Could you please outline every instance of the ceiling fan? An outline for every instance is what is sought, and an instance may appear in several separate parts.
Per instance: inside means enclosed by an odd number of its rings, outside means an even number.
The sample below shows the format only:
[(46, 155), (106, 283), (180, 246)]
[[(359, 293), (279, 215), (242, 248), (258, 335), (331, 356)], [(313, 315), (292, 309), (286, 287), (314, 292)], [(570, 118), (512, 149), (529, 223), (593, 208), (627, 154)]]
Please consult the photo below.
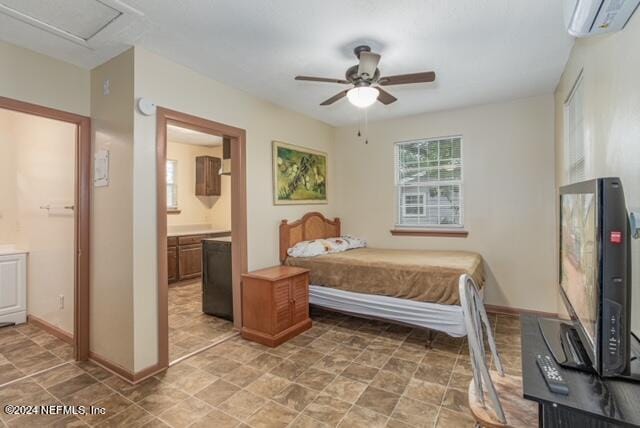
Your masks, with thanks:
[(369, 46), (363, 45), (355, 48), (354, 53), (359, 60), (359, 64), (352, 66), (346, 71), (345, 79), (339, 79), (305, 76), (296, 76), (295, 80), (353, 85), (353, 87), (342, 91), (321, 103), (321, 106), (330, 105), (346, 96), (353, 105), (362, 108), (370, 107), (377, 100), (386, 105), (394, 102), (398, 99), (381, 87), (404, 84), (434, 82), (436, 73), (432, 71), (380, 77), (380, 72), (377, 67), (381, 57), (380, 55), (372, 52)]

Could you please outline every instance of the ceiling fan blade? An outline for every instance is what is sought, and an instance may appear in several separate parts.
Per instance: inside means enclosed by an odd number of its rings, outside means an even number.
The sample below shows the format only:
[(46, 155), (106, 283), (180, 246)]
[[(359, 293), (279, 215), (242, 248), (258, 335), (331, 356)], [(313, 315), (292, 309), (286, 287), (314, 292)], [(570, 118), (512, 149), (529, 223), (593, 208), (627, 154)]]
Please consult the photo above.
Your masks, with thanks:
[(397, 98), (392, 95), (388, 92), (379, 87), (377, 87), (377, 88), (379, 92), (378, 101), (382, 102), (384, 105), (388, 105), (398, 100), (397, 99)]
[(337, 101), (346, 96), (348, 90), (344, 90), (335, 95), (321, 103), (322, 104), (319, 105), (324, 106), (332, 104)]
[(381, 57), (377, 54), (370, 52), (363, 51), (359, 53), (359, 58), (358, 75), (362, 77), (365, 73), (370, 79), (374, 76), (379, 62)]
[(385, 86), (405, 84), (418, 83), (422, 83), (433, 82), (436, 77), (435, 72), (431, 71), (429, 72), (425, 72), (408, 74), (389, 76), (381, 77), (378, 82), (381, 85)]
[(294, 80), (305, 81), (323, 82), (328, 83), (349, 84), (350, 82), (346, 80), (342, 79), (324, 78), (320, 77), (304, 76), (296, 76)]

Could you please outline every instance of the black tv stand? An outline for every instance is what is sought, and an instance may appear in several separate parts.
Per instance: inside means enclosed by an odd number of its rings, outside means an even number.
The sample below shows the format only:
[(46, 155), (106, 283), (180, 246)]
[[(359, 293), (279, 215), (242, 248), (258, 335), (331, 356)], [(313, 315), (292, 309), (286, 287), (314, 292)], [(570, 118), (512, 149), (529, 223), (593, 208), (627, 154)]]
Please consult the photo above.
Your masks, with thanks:
[(538, 318), (532, 315), (521, 315), (522, 369), (523, 393), (524, 398), (535, 401), (539, 404), (539, 426), (544, 428), (557, 427), (604, 428), (626, 426), (640, 426), (640, 407), (638, 400), (640, 396), (640, 383), (631, 382), (617, 378), (603, 378), (594, 373), (561, 367), (559, 372), (569, 386), (569, 395), (556, 394), (550, 391), (536, 362), (536, 355), (550, 353), (543, 337)]
[[(571, 321), (547, 318), (539, 318), (538, 323), (545, 342), (549, 350), (558, 364), (563, 367), (579, 370), (595, 374), (595, 370), (592, 368), (590, 360), (580, 341), (576, 330)], [(616, 378), (620, 378), (640, 383), (640, 342), (637, 337), (632, 334), (630, 339), (631, 349), (631, 356), (628, 373), (616, 376)]]

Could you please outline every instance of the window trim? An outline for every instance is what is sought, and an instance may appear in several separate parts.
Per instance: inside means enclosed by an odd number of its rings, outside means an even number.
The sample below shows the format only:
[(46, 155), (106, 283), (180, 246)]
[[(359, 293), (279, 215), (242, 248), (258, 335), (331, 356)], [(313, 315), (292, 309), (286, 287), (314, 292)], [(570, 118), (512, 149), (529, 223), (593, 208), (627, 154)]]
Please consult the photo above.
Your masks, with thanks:
[[(167, 200), (167, 204), (166, 209), (169, 214), (178, 214), (182, 211), (179, 209), (178, 194), (178, 185), (177, 180), (178, 170), (177, 172), (178, 166), (178, 161), (175, 159), (166, 159), (165, 170), (165, 175), (166, 173), (167, 166), (169, 162), (174, 162), (174, 181), (173, 185), (167, 182), (167, 185), (172, 185), (175, 189), (175, 205), (171, 207), (168, 203), (168, 197)], [(167, 194), (168, 196), (168, 191)]]
[[(442, 136), (399, 141), (394, 143), (394, 187), (396, 203), (395, 210), (395, 224), (391, 231), (391, 235), (422, 236), (448, 236), (465, 237), (469, 234), (465, 229), (465, 221), (464, 214), (465, 210), (464, 197), (465, 193), (464, 172), (464, 139), (462, 134), (456, 134)], [(460, 185), (460, 224), (432, 224), (418, 225), (404, 224), (400, 223), (400, 216), (402, 204), (399, 180), (399, 168), (400, 164), (399, 155), (399, 147), (406, 144), (421, 142), (437, 141), (460, 138), (460, 165), (461, 171), (460, 180), (452, 180), (437, 182), (428, 182), (438, 186), (455, 185)]]

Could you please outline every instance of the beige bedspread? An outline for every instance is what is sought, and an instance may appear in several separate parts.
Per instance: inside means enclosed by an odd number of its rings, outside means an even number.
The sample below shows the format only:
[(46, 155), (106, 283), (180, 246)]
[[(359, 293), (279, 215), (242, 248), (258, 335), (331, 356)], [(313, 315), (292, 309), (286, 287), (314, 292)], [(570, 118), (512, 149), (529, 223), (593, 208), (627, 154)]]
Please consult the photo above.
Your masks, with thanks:
[(339, 253), (330, 254), (307, 258), (298, 258), (288, 257), (285, 264), (310, 269), (310, 283), (346, 291), (387, 296), (441, 304), (459, 304), (458, 282), (460, 274), (469, 273), (481, 288), (484, 283), (483, 259), (478, 253), (458, 251), (393, 250), (389, 249), (362, 248)]

